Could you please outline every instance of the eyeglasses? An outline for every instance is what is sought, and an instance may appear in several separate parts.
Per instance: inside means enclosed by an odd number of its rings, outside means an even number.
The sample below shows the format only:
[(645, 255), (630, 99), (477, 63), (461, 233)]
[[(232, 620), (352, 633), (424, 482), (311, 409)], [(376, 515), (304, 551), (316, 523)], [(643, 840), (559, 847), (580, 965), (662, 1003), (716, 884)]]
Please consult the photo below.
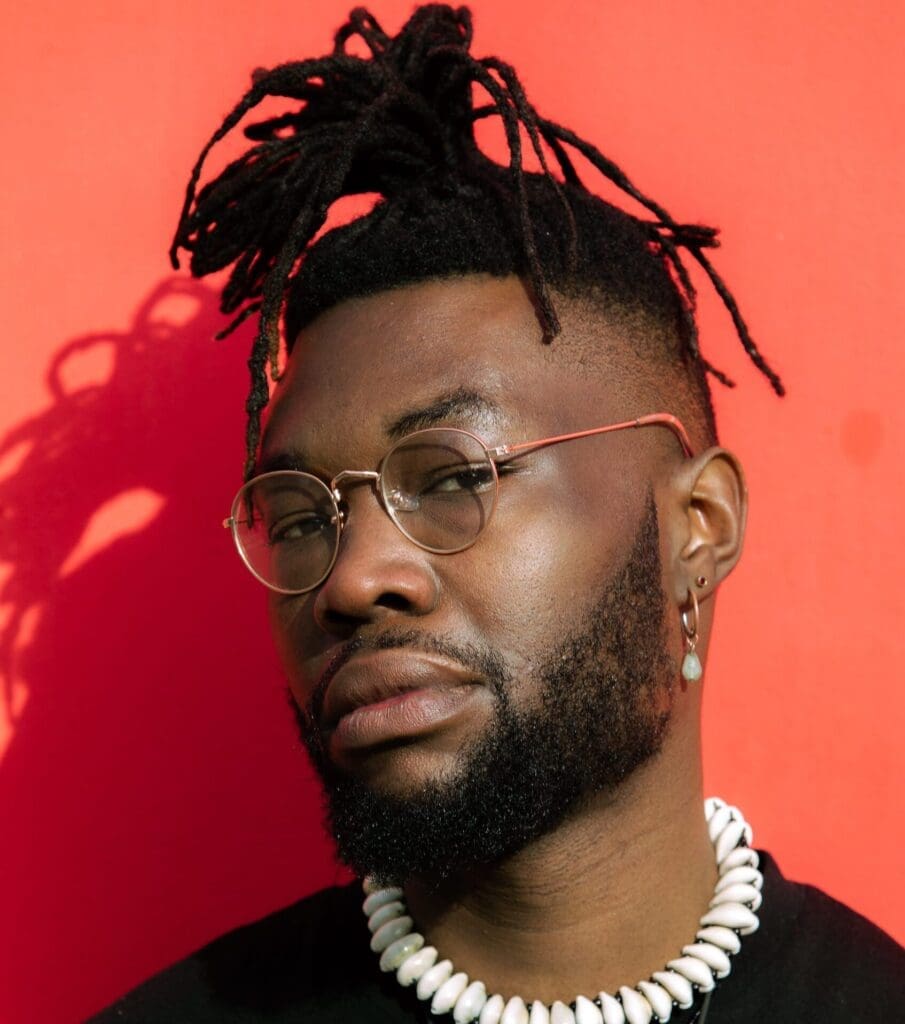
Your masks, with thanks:
[(223, 526), (231, 530), (240, 557), (254, 576), (272, 590), (284, 594), (302, 594), (315, 588), (327, 578), (335, 563), (347, 514), (342, 495), (343, 486), (358, 481), (371, 481), (386, 513), (402, 534), (423, 550), (440, 554), (454, 554), (473, 545), (492, 517), (498, 498), (500, 464), (522, 455), (565, 441), (650, 425), (667, 426), (678, 439), (687, 458), (694, 453), (682, 423), (669, 413), (656, 413), (612, 425), (521, 443), (491, 447), (471, 432), (455, 428), (430, 428), (414, 432), (397, 441), (384, 456), (376, 471), (343, 470), (328, 483), (309, 473), (291, 470), (268, 472), (252, 478), (238, 492)]

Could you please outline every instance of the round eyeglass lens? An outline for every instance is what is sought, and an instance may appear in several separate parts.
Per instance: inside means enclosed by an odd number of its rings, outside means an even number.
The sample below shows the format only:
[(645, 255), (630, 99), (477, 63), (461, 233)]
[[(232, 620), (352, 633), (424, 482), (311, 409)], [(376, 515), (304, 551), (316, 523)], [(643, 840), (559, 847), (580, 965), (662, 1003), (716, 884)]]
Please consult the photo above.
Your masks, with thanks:
[(249, 481), (236, 496), (232, 511), (234, 536), (240, 553), (247, 566), (261, 581), (280, 591), (298, 593), (315, 587), (328, 573), (336, 554), (339, 537), (337, 510), (327, 485), (316, 477), (301, 472), (281, 471), (262, 475)]
[(439, 553), (453, 553), (471, 545), (489, 521), (495, 505), (497, 489), (497, 471), (481, 441), (467, 432), (453, 429), (428, 429), (408, 435), (387, 454), (381, 468), (381, 492), (387, 511), (405, 535), (422, 547)]

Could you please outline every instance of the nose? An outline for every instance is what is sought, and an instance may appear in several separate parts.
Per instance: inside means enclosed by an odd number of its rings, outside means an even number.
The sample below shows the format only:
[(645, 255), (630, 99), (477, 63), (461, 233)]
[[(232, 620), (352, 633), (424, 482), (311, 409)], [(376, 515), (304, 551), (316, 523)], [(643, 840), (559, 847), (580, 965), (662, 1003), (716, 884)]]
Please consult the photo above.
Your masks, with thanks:
[(408, 540), (394, 524), (380, 504), (374, 487), (362, 481), (362, 485), (348, 488), (346, 521), (336, 561), (330, 574), (318, 591), (313, 603), (313, 619), (320, 630), (332, 636), (347, 637), (362, 625), (378, 622), (394, 615), (417, 616), (426, 615), (437, 607), (439, 586), (431, 555)]

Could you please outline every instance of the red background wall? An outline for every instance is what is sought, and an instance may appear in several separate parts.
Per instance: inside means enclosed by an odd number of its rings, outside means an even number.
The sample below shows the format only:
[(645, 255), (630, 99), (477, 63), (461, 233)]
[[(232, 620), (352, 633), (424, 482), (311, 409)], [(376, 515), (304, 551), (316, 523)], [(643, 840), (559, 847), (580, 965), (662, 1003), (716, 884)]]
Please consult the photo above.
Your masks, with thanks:
[[(246, 331), (219, 346), (209, 339), (220, 322), (210, 288), (170, 274), (164, 256), (190, 164), (215, 123), (246, 86), (251, 68), (324, 51), (347, 8), (341, 3), (90, 0), (77, 5), (34, 0), (7, 11), (2, 41), (4, 342), (0, 348), (0, 671), (0, 1018), (5, 1024), (73, 1022), (215, 934), (330, 882), (337, 874), (319, 828), (317, 793), (293, 733), (267, 636), (262, 593), (239, 565), (219, 524), (241, 472)], [(901, 845), (903, 554), (900, 525), (905, 429), (901, 400), (903, 95), (898, 71), (904, 9), (893, 2), (719, 4), (476, 2), (478, 53), (498, 52), (515, 63), (538, 107), (597, 142), (680, 219), (719, 223), (727, 246), (716, 258), (759, 339), (789, 384), (789, 399), (777, 401), (737, 348), (727, 318), (708, 297), (703, 308), (704, 349), (743, 386), (717, 397), (723, 435), (747, 465), (753, 499), (748, 551), (722, 597), (707, 684), (706, 743), (708, 788), (739, 803), (790, 875), (816, 882), (904, 938)], [(389, 30), (398, 28), (410, 4), (386, 0), (375, 11)]]

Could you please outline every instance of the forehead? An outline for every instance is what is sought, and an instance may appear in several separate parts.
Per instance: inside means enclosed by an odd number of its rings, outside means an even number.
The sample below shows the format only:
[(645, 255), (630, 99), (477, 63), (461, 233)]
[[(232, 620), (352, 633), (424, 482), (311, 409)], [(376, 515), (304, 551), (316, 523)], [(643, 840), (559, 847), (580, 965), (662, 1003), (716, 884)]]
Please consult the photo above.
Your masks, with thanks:
[(417, 284), (345, 302), (321, 315), (301, 333), (273, 402), (262, 451), (264, 460), (284, 450), (333, 451), (339, 441), (344, 450), (357, 449), (372, 456), (407, 423), (411, 429), (427, 424), (418, 418), (428, 408), (443, 411), (443, 400), (456, 395), (483, 396), (485, 403), (447, 401), (447, 416), (438, 417), (474, 429), (492, 443), (514, 439), (500, 432), (553, 432), (594, 425), (588, 421), (616, 417), (629, 405), (615, 371), (610, 386), (603, 375), (582, 373), (575, 359), (589, 330), (606, 333), (606, 328), (583, 317), (563, 316), (564, 332), (552, 345), (545, 345), (535, 310), (522, 282), (516, 277), (497, 278), (475, 275)]

